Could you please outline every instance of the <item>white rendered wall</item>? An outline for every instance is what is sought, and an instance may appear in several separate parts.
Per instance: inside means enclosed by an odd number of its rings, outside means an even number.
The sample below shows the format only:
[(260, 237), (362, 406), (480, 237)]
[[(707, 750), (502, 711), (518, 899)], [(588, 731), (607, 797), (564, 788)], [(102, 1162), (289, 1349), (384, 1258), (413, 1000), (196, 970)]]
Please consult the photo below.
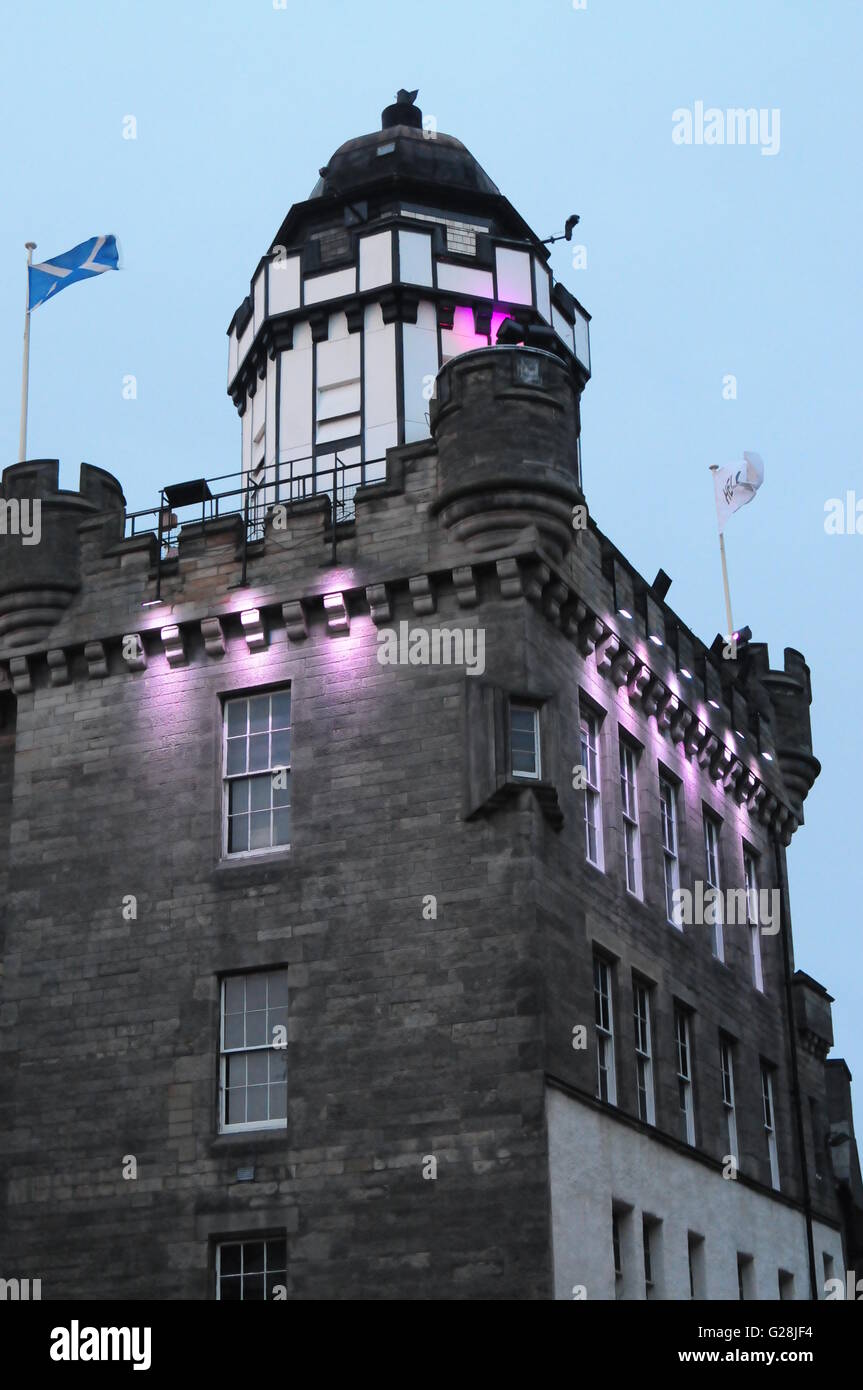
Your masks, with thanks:
[(297, 309), (300, 303), (300, 256), (293, 256), (271, 261), (268, 268), (269, 282), (269, 316)]
[(366, 459), (375, 459), (384, 455), (387, 448), (395, 446), (398, 441), (395, 345), (395, 323), (384, 324), (380, 304), (366, 306), (364, 313), (364, 442)]
[(405, 442), (409, 443), (429, 437), (430, 432), (427, 417), (429, 401), (425, 387), (433, 382), (439, 366), (436, 312), (433, 304), (428, 301), (419, 301), (416, 324), (408, 323), (403, 324), (403, 358)]
[(304, 304), (312, 304), (354, 293), (356, 289), (356, 268), (352, 266), (350, 268), (304, 278)]
[[(292, 349), (280, 353), (279, 440), (279, 462), (301, 459), (309, 460), (312, 450), (312, 364), (313, 344), (309, 323), (295, 325)], [(311, 461), (304, 463), (301, 470), (294, 469), (294, 477), (300, 472), (311, 473)], [(282, 476), (287, 479), (290, 470), (284, 469)]]
[(399, 256), (400, 280), (405, 283), (426, 286), (433, 285), (431, 250), (431, 237), (426, 234), (400, 229), (398, 233), (399, 239)]
[[(801, 1212), (722, 1175), (604, 1113), (549, 1087), (546, 1094), (555, 1298), (572, 1300), (574, 1286), (584, 1286), (588, 1300), (615, 1300), (612, 1240), (612, 1203), (629, 1209), (621, 1219), (622, 1297), (645, 1299), (642, 1216), (662, 1222), (652, 1240), (656, 1285), (652, 1297), (674, 1300), (690, 1299), (688, 1233), (698, 1233), (704, 1238), (705, 1297), (709, 1300), (738, 1299), (737, 1253), (746, 1254), (754, 1259), (754, 1297), (760, 1300), (779, 1300), (778, 1270), (793, 1273), (795, 1299), (808, 1299), (809, 1277), (805, 1220)], [(816, 1267), (820, 1281), (825, 1251), (834, 1258), (836, 1274), (843, 1278), (843, 1257), (840, 1233), (815, 1222)]]
[(359, 286), (361, 291), (392, 283), (392, 231), (385, 232), (363, 237), (359, 240)]

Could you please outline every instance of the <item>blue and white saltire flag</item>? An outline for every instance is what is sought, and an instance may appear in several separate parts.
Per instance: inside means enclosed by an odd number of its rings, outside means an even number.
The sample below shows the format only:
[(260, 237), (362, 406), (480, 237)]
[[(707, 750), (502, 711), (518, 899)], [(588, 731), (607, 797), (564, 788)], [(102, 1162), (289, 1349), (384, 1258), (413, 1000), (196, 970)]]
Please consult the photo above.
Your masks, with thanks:
[(79, 280), (91, 278), (106, 271), (119, 269), (119, 256), (115, 235), (106, 235), (92, 238), (53, 259), (31, 265), (29, 269), (29, 306), (31, 310), (55, 295), (64, 288)]

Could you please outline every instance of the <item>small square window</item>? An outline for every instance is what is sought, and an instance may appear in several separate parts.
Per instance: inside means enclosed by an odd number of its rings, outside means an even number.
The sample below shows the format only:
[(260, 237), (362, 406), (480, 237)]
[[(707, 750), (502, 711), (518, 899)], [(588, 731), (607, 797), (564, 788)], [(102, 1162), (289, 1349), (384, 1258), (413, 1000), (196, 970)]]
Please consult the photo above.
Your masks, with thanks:
[(220, 1242), (216, 1248), (216, 1298), (221, 1301), (270, 1301), (286, 1297), (287, 1275), (287, 1243), (284, 1236), (265, 1237)]

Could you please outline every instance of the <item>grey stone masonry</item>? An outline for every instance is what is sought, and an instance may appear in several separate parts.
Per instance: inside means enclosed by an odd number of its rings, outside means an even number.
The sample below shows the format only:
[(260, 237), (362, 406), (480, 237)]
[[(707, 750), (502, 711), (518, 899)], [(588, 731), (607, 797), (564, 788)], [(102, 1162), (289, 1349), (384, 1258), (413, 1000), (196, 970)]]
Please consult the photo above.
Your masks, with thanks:
[[(159, 558), (155, 536), (124, 538), (120, 485), (97, 469), (83, 474), (81, 494), (57, 494), (55, 463), (30, 463), (5, 470), (3, 495), (22, 485), (49, 501), (57, 541), (43, 555), (6, 536), (0, 556), (0, 873), (3, 895), (0, 995), (0, 1275), (42, 1279), (43, 1298), (213, 1298), (218, 1240), (263, 1232), (287, 1234), (287, 1298), (550, 1299), (553, 1287), (544, 1099), (549, 1078), (595, 1105), (593, 952), (613, 962), (619, 1123), (637, 1126), (632, 975), (652, 988), (657, 1144), (680, 1150), (672, 1017), (675, 1001), (691, 1010), (697, 1160), (718, 1171), (724, 1148), (719, 1032), (734, 1042), (741, 1181), (771, 1191), (761, 1108), (760, 1064), (773, 1068), (781, 1191), (777, 1197), (837, 1226), (842, 1218), (829, 1167), (815, 1180), (816, 1135), (808, 1130), (810, 1193), (803, 1192), (791, 1073), (791, 1038), (810, 1037), (802, 1082), (827, 1114), (823, 1055), (830, 996), (813, 994), (789, 1017), (784, 952), (791, 921), (762, 940), (764, 991), (754, 988), (749, 927), (726, 925), (724, 963), (713, 957), (709, 926), (674, 927), (666, 918), (658, 775), (677, 785), (680, 887), (705, 879), (703, 811), (718, 819), (721, 885), (742, 888), (744, 851), (756, 856), (760, 888), (776, 887), (817, 766), (809, 744), (809, 669), (794, 651), (778, 673), (756, 643), (727, 660), (698, 641), (590, 520), (578, 527), (578, 387), (560, 358), (533, 347), (464, 353), (442, 369), (431, 416), (434, 439), (388, 452), (386, 482), (358, 491), (355, 521), (339, 528), (334, 560), (326, 496), (271, 512), (240, 587), (244, 526), (237, 515), (182, 528), (176, 558)], [(292, 693), (291, 845), (239, 858), (223, 851), (223, 703), (233, 695), (288, 687)], [(220, 985), (226, 975), (276, 968), (288, 971), (287, 1126), (220, 1134)], [(446, 630), (482, 637), (483, 666), (379, 661), (382, 633)], [(603, 869), (586, 864), (579, 718), (590, 708), (599, 719)], [(619, 734), (637, 750), (641, 897), (625, 890)], [(520, 779), (511, 758), (510, 702), (538, 710), (541, 776)], [(576, 1026), (585, 1025), (591, 1045), (573, 1048)]]

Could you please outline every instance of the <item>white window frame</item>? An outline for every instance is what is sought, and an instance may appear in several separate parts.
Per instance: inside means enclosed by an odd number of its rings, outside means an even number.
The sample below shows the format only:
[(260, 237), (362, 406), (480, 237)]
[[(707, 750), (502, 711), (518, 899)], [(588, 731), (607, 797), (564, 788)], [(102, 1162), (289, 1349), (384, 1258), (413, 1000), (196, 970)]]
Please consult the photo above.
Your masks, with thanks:
[(739, 1170), (738, 1138), (736, 1120), (736, 1109), (733, 1068), (733, 1044), (726, 1038), (720, 1035), (720, 1065), (722, 1081), (722, 1096), (727, 1125), (728, 1151), (735, 1161), (735, 1165)]
[[(272, 1234), (251, 1235), (236, 1239), (225, 1238), (217, 1243), (215, 1254), (215, 1271), (216, 1301), (222, 1301), (222, 1281), (221, 1268), (222, 1250), (228, 1247), (239, 1246), (242, 1251), (243, 1246), (264, 1243), (264, 1271), (250, 1271), (254, 1276), (263, 1273), (265, 1297), (266, 1302), (266, 1289), (267, 1275), (275, 1272), (284, 1275), (283, 1283), (287, 1286), (287, 1242), (285, 1234)], [(285, 1267), (268, 1271), (267, 1265), (269, 1241), (281, 1240), (285, 1246)], [(241, 1253), (241, 1275), (227, 1275), (224, 1278), (239, 1279), (241, 1296), (245, 1276), (242, 1270), (243, 1257)]]
[[(612, 1105), (617, 1103), (614, 1037), (613, 996), (613, 967), (602, 955), (594, 954), (594, 995), (597, 1073), (596, 1082), (596, 1098)], [(605, 1093), (603, 1097), (603, 1073), (605, 1078)]]
[(723, 919), (724, 915), (721, 891), (720, 848), (720, 822), (705, 809), (703, 816), (704, 832), (704, 844), (707, 888), (716, 890), (714, 909), (715, 920), (713, 925), (712, 944), (712, 951), (715, 958), (724, 964), (725, 958)]
[(674, 911), (674, 894), (680, 887), (680, 877), (678, 830), (677, 785), (663, 774), (659, 775), (659, 783), (666, 912), (668, 921), (679, 930), (683, 929), (682, 921), (675, 920)]
[[(289, 851), (291, 841), (273, 844), (274, 811), (287, 810), (292, 813), (291, 795), (292, 781), (291, 775), (292, 753), (286, 762), (272, 763), (273, 733), (286, 733), (292, 736), (293, 701), (291, 685), (284, 685), (273, 689), (244, 691), (223, 699), (222, 712), (222, 858), (236, 860)], [(268, 749), (270, 754), (269, 767), (228, 773), (229, 731), (230, 709), (243, 702), (249, 703), (260, 698), (269, 698)], [(251, 799), (251, 781), (269, 778), (270, 843), (265, 846), (239, 850), (229, 849), (230, 825), (230, 803), (231, 785), (245, 781), (249, 783), (249, 795)], [(287, 696), (290, 702), (289, 724), (284, 728), (273, 728), (272, 699), (277, 696)], [(288, 802), (275, 805), (275, 793), (274, 780), (274, 776), (283, 770), (286, 774)], [(245, 740), (250, 750), (250, 715), (247, 709)], [(251, 816), (248, 818), (251, 839)]]
[(754, 987), (760, 992), (764, 993), (764, 983), (759, 914), (759, 904), (756, 855), (744, 849), (744, 876), (746, 889), (747, 911), (747, 919), (749, 926)]
[(643, 884), (638, 807), (638, 753), (621, 734), (619, 741), (621, 806), (623, 826), (625, 873), (627, 891), (640, 900), (643, 896)]
[[(268, 970), (254, 970), (221, 977), (220, 989), (219, 1059), (220, 1063), (219, 1108), (219, 1133), (232, 1133), (266, 1129), (271, 1130), (287, 1128), (287, 1113), (284, 1117), (227, 1123), (228, 1069), (228, 1058), (234, 1055), (265, 1051), (269, 1053), (281, 1052), (285, 1058), (285, 1068), (287, 1073), (287, 1048), (277, 1047), (273, 1041), (257, 1044), (227, 1047), (225, 1042), (226, 1006), (226, 993), (229, 980), (246, 980), (256, 975), (269, 976), (278, 973), (288, 974), (286, 967), (275, 967)], [(269, 1018), (269, 987), (268, 983), (266, 1013)], [(273, 1007), (283, 1008), (287, 1017), (287, 1003)], [(269, 1109), (269, 1079), (267, 1084)]]
[(775, 1114), (771, 1068), (762, 1062), (761, 1069), (762, 1102), (763, 1124), (767, 1145), (772, 1187), (776, 1190), (780, 1190), (780, 1183), (775, 1125)]
[[(602, 826), (600, 720), (590, 708), (581, 712), (580, 723), (581, 763), (585, 770), (584, 807), (585, 839), (585, 853), (587, 862), (600, 870), (604, 870), (604, 854)], [(591, 831), (595, 844), (595, 857), (591, 855)]]
[[(539, 711), (537, 707), (518, 701), (510, 701), (510, 766), (511, 774), (514, 779), (536, 781), (541, 780), (542, 773), (541, 760), (540, 728)], [(531, 732), (533, 743), (534, 771), (516, 771), (513, 765), (513, 739), (514, 731), (512, 715), (517, 713), (530, 715), (531, 721)]]
[(678, 1098), (680, 1114), (684, 1117), (685, 1141), (691, 1146), (695, 1146), (695, 1130), (693, 1084), (692, 1080), (690, 1023), (688, 1014), (682, 1007), (675, 1005), (674, 1012), (675, 1046), (677, 1061)]
[(651, 1125), (655, 1125), (655, 1097), (653, 1071), (650, 988), (637, 980), (633, 980), (633, 1004), (636, 1062), (636, 1093), (639, 1118)]

